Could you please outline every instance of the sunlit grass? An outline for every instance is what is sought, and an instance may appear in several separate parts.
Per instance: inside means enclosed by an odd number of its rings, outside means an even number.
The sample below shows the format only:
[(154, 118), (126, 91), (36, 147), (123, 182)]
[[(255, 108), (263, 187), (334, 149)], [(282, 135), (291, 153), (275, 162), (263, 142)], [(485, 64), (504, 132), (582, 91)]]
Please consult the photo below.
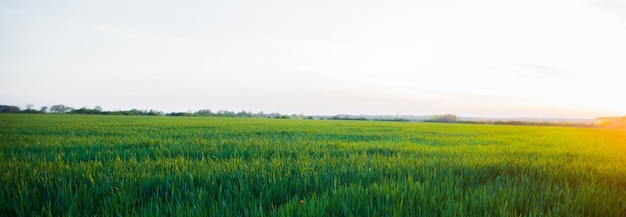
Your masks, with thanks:
[(77, 115), (0, 115), (0, 182), (0, 214), (5, 216), (58, 215), (91, 216), (131, 215), (142, 216), (295, 216), (531, 216), (626, 216), (626, 134), (619, 130), (550, 127), (502, 126), (424, 123), (354, 122), (338, 121), (198, 118), (82, 116)]

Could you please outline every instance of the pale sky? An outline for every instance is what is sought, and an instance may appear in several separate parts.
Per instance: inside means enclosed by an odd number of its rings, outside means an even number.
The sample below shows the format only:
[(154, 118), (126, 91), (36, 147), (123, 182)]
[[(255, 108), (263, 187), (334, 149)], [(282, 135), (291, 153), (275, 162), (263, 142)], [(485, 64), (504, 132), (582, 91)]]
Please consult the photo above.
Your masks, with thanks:
[(32, 103), (36, 107), (64, 104), (75, 108), (101, 106), (104, 110), (155, 109), (167, 112), (205, 109), (220, 110), (316, 114), (404, 114), (421, 115), (450, 113), (463, 116), (500, 117), (555, 117), (586, 118), (626, 115), (626, 0), (540, 0), (508, 1), (504, 0), (384, 1), (152, 1), (109, 0), (105, 1), (0, 1), (0, 104), (21, 106)]

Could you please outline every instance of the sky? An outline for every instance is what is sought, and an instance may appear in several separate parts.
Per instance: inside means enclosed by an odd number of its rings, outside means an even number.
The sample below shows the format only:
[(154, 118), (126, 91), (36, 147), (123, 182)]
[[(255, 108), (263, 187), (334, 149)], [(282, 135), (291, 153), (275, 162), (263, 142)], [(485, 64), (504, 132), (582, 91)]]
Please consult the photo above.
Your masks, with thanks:
[(31, 103), (35, 108), (60, 104), (77, 108), (101, 106), (105, 110), (152, 109), (168, 112), (205, 109), (317, 115), (326, 114), (389, 114), (422, 115), (451, 113), (463, 116), (499, 117), (544, 117), (589, 118), (626, 115), (626, 0), (533, 0), (517, 1), (497, 0), (387, 1), (353, 0), (337, 1), (322, 0), (314, 1), (153, 1), (116, 0), (102, 1), (24, 1), (0, 1), (0, 104), (24, 107)]

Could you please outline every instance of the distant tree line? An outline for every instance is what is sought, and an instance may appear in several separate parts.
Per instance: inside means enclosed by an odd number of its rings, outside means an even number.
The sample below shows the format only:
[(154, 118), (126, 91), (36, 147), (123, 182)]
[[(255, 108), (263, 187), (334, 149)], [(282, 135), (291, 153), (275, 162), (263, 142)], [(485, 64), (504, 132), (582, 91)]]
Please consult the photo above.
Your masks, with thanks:
[[(369, 119), (366, 117), (359, 116), (343, 115), (337, 115), (330, 117), (326, 118), (326, 120), (342, 120), (361, 121), (381, 121), (400, 122), (408, 122), (411, 120), (404, 118), (379, 118)], [(311, 119), (313, 118), (311, 117), (310, 117)]]
[[(141, 116), (170, 116), (193, 117), (229, 117), (252, 118), (298, 119), (315, 119), (311, 116), (304, 116), (300, 114), (285, 115), (278, 113), (269, 113), (259, 112), (255, 113), (243, 110), (238, 112), (223, 110), (219, 110), (215, 112), (209, 109), (204, 109), (193, 112), (179, 112), (165, 113), (161, 111), (151, 109), (149, 110), (141, 110), (137, 109), (114, 111), (104, 111), (99, 105), (92, 108), (84, 107), (77, 109), (61, 104), (50, 106), (51, 107), (44, 106), (39, 109), (34, 109), (32, 104), (27, 104), (25, 111), (16, 106), (0, 105), (0, 113), (18, 113), (41, 114), (51, 113), (56, 114), (74, 114), (97, 115), (118, 115)], [(460, 120), (455, 114), (445, 114), (443, 115), (435, 115), (428, 119), (423, 122), (457, 123), (466, 124), (482, 124), (505, 125), (538, 126), (554, 126), (577, 127), (584, 127), (621, 128), (626, 128), (626, 116), (620, 117), (605, 117), (597, 118), (597, 123), (568, 123), (517, 121), (490, 121)], [(389, 118), (369, 119), (365, 117), (345, 115), (337, 115), (335, 116), (318, 118), (324, 120), (345, 120), (368, 121), (383, 121), (408, 122), (411, 120), (404, 118)]]
[[(18, 107), (11, 106), (15, 108), (11, 110), (10, 113), (24, 113), (43, 114), (47, 113), (58, 114), (77, 114), (100, 115), (133, 115), (156, 116), (161, 116), (165, 113), (155, 110), (140, 110), (136, 109), (115, 111), (105, 111), (99, 106), (95, 106), (94, 108), (90, 108), (84, 107), (76, 109), (72, 107), (59, 104), (48, 107), (46, 106), (41, 107), (39, 110), (32, 109), (32, 105), (27, 105), (27, 109), (20, 111)], [(6, 106), (0, 106), (0, 111), (5, 112), (2, 108)]]
[[(286, 115), (278, 113), (264, 113), (263, 111), (256, 113), (249, 111), (241, 110), (243, 111), (236, 112), (224, 110), (219, 110), (215, 112), (209, 109), (204, 109), (194, 112), (175, 112), (164, 114), (167, 116), (173, 116), (196, 117), (230, 117), (253, 118), (265, 118), (288, 119), (303, 119), (302, 115), (298, 114)], [(305, 118), (310, 119), (310, 116)]]
[[(444, 115), (435, 115), (431, 118), (423, 121), (426, 122), (432, 122), (451, 123), (474, 124), (482, 124), (505, 125), (532, 126), (552, 126), (575, 127), (584, 127), (589, 128), (602, 127), (606, 127), (601, 124), (597, 125), (593, 123), (587, 124), (589, 123), (583, 123), (553, 122), (544, 122), (522, 121), (499, 121), (501, 120), (496, 121), (486, 120), (488, 121), (465, 120), (458, 120), (457, 116), (452, 114), (446, 114)], [(626, 115), (623, 119), (626, 120)], [(616, 123), (614, 121), (610, 123)], [(626, 123), (626, 121), (623, 122)], [(612, 125), (615, 126), (615, 124)]]
[(381, 118), (377, 119), (373, 119), (373, 121), (381, 121), (398, 122), (408, 122), (411, 120), (404, 118)]
[[(255, 113), (243, 110), (239, 112), (236, 112), (224, 110), (218, 110), (217, 112), (213, 112), (209, 109), (204, 109), (193, 112), (179, 112), (165, 113), (161, 111), (150, 109), (152, 110), (141, 110), (137, 109), (114, 111), (105, 111), (99, 106), (92, 108), (84, 107), (77, 109), (60, 104), (51, 106), (52, 107), (43, 106), (38, 110), (32, 109), (32, 105), (29, 104), (25, 110), (20, 110), (19, 107), (14, 106), (0, 105), (0, 113), (20, 113), (43, 114), (49, 113), (56, 114), (75, 114), (98, 115), (121, 115), (144, 116), (174, 116), (197, 117), (237, 117), (260, 118), (292, 119), (303, 119), (302, 115), (298, 114), (286, 115), (274, 112), (275, 113), (266, 113), (262, 112)], [(312, 117), (304, 117), (307, 119), (312, 119)]]
[(355, 117), (345, 116), (338, 115), (328, 118), (328, 120), (349, 120), (364, 121), (368, 121), (370, 120), (364, 117)]
[(599, 126), (613, 128), (626, 128), (626, 116), (621, 116), (623, 117), (604, 117), (596, 118), (596, 121)]

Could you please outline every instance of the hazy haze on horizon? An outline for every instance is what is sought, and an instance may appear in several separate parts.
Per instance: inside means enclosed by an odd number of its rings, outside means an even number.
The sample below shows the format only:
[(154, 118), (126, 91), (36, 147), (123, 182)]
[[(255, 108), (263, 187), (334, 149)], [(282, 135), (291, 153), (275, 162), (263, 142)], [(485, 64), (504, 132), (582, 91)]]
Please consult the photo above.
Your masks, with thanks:
[(3, 1), (0, 6), (0, 104), (45, 106), (64, 104), (75, 108), (101, 106), (106, 110), (155, 109), (169, 112), (201, 109), (316, 114), (436, 114), (451, 113), (463, 116), (510, 117), (558, 117), (585, 118), (626, 115), (626, 75), (626, 0), (459, 1), (178, 1), (115, 1)]

